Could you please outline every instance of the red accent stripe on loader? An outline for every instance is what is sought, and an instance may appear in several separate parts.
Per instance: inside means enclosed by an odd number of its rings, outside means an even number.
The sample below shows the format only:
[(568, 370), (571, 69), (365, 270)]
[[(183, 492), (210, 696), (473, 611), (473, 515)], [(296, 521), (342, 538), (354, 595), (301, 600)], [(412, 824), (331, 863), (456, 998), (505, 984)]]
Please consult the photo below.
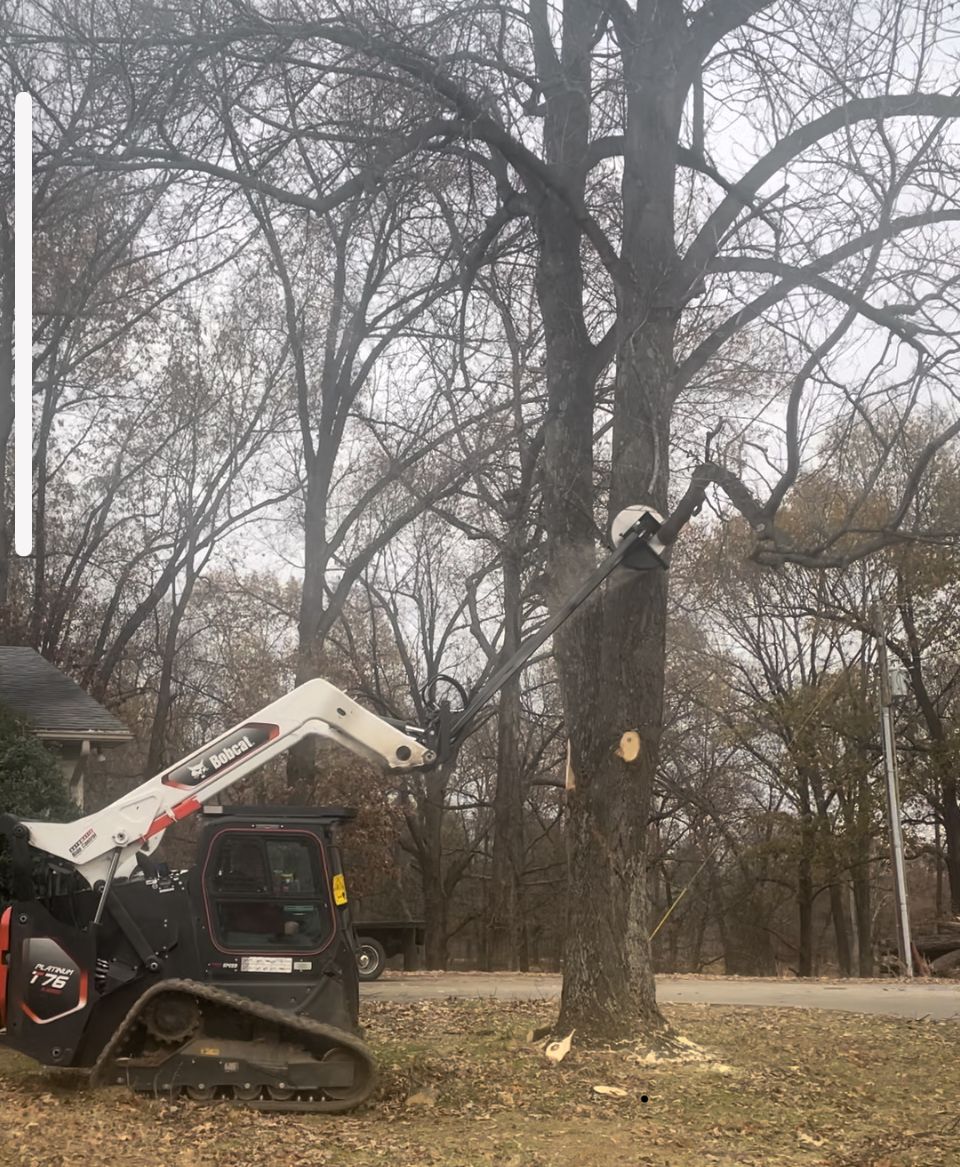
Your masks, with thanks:
[(8, 974), (8, 965), (10, 950), (10, 925), (12, 913), (12, 907), (8, 907), (0, 916), (0, 1029), (6, 1025), (6, 990)]
[(164, 830), (186, 817), (200, 809), (202, 804), (195, 798), (188, 798), (177, 804), (168, 811), (157, 817), (151, 824), (142, 837), (144, 841), (160, 831)]

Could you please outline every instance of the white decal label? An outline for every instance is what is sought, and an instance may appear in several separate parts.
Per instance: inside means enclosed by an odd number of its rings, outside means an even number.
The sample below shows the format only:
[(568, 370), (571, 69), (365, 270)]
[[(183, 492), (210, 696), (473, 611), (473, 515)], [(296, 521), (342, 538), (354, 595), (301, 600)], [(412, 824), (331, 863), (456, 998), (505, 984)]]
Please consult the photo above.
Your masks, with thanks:
[(300, 960), (294, 961), (293, 966), (294, 970), (299, 971), (309, 971), (312, 967), (312, 961), (305, 961)]
[(96, 831), (91, 828), (86, 831), (76, 842), (71, 845), (69, 849), (72, 857), (76, 858), (96, 837)]
[(291, 957), (250, 956), (241, 958), (241, 972), (281, 973), (291, 973), (293, 969), (293, 962)]

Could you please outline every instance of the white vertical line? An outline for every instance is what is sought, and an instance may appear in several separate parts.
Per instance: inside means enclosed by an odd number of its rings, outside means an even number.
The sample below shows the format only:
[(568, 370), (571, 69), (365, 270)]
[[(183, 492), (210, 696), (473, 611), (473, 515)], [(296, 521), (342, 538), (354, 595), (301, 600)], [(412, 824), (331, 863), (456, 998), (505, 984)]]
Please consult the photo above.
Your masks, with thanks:
[(32, 100), (30, 94), (23, 92), (16, 95), (14, 125), (14, 416), (14, 546), (17, 554), (27, 556), (32, 552), (33, 492), (32, 466), (33, 444), (33, 379), (32, 356), (33, 332), (32, 305)]

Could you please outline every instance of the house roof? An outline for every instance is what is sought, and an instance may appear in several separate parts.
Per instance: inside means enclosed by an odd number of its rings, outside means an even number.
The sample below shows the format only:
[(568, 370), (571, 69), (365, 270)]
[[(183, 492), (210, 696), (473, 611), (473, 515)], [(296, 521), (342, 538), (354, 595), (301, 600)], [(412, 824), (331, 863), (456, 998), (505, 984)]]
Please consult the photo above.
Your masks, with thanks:
[(64, 673), (30, 647), (0, 646), (0, 704), (25, 720), (37, 736), (44, 738), (74, 739), (83, 738), (99, 741), (129, 741), (133, 736), (126, 726)]

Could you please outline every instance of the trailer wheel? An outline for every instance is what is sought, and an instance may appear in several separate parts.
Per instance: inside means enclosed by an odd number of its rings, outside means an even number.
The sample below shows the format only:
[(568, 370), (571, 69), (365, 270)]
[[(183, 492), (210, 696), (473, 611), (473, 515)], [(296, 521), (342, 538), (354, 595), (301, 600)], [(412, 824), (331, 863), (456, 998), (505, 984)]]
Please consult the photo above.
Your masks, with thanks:
[(385, 950), (378, 940), (369, 937), (358, 937), (357, 958), (359, 977), (363, 981), (372, 981), (377, 979), (384, 970), (386, 959)]

